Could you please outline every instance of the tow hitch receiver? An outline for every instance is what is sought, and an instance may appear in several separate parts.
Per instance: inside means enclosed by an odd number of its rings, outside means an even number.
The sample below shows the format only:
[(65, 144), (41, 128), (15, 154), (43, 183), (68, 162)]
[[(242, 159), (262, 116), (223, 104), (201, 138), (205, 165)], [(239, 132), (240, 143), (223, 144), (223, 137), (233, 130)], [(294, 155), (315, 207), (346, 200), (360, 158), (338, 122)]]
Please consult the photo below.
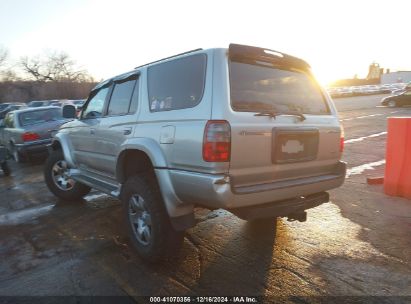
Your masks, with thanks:
[(273, 202), (255, 206), (245, 207), (230, 209), (228, 210), (240, 218), (244, 220), (279, 217), (287, 217), (289, 221), (296, 221), (305, 222), (307, 218), (306, 210), (320, 205), (329, 201), (329, 194), (326, 192), (322, 192), (280, 201), (275, 201)]
[(307, 212), (303, 211), (303, 212), (289, 214), (287, 217), (287, 221), (292, 222), (297, 220), (297, 221), (301, 222), (305, 222), (307, 219)]

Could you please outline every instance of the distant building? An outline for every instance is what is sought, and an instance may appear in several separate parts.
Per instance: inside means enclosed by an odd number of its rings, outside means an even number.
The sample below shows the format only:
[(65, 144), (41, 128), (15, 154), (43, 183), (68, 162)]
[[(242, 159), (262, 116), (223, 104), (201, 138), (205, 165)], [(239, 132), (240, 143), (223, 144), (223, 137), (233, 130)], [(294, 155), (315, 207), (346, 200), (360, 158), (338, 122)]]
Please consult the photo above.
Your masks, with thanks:
[(369, 66), (369, 73), (368, 71), (367, 79), (380, 79), (383, 69), (381, 68), (380, 67), (378, 63), (374, 62)]
[(382, 74), (381, 77), (381, 84), (401, 83), (406, 83), (411, 82), (411, 71), (404, 71), (390, 72), (386, 71), (389, 73)]

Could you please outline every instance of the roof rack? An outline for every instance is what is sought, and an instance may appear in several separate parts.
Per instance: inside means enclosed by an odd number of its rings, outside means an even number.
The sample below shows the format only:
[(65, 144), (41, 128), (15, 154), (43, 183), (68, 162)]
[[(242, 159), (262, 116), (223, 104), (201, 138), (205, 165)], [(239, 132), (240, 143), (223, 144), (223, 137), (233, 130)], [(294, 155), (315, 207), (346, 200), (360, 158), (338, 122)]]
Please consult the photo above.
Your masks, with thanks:
[(188, 51), (171, 56), (164, 58), (139, 66), (135, 67), (135, 69), (149, 65), (159, 62), (176, 57), (187, 54), (198, 51), (203, 50), (202, 48), (197, 48), (199, 49), (196, 49)]

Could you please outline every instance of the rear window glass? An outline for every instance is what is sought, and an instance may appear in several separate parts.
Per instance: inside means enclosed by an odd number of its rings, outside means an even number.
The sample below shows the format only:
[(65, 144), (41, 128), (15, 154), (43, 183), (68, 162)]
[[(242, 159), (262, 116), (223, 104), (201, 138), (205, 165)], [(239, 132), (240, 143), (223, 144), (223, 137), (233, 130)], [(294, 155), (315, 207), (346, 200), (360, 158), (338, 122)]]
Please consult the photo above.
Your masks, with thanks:
[(268, 110), (281, 111), (297, 111), (306, 114), (329, 114), (329, 109), (323, 95), (314, 79), (306, 73), (298, 70), (277, 68), (263, 64), (254, 64), (238, 62), (230, 62), (230, 76), (231, 98), (232, 108), (236, 111), (255, 112)]
[(26, 126), (44, 123), (45, 122), (61, 120), (63, 119), (61, 111), (61, 109), (46, 109), (44, 110), (40, 110), (20, 113), (19, 117), (20, 125), (22, 126)]
[(45, 102), (39, 101), (33, 101), (29, 103), (28, 106), (31, 107), (40, 107), (45, 105)]
[(151, 112), (174, 110), (194, 107), (199, 104), (202, 98), (204, 90), (206, 71), (206, 54), (198, 54), (155, 65), (148, 69), (148, 82), (149, 104)]

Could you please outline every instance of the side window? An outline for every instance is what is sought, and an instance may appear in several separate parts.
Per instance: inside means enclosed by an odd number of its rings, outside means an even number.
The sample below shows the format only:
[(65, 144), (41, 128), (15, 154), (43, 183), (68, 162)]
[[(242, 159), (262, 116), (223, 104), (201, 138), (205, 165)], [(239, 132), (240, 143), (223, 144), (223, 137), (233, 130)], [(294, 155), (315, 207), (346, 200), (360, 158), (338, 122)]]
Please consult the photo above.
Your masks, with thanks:
[(14, 114), (12, 113), (9, 114), (8, 113), (5, 119), (5, 127), (8, 128), (14, 128)]
[(100, 89), (91, 99), (87, 104), (85, 109), (84, 109), (82, 113), (82, 117), (83, 119), (92, 118), (97, 118), (101, 116), (103, 111), (105, 101), (107, 94), (109, 90), (109, 86), (104, 88)]
[(203, 96), (206, 73), (206, 62), (207, 58), (205, 54), (199, 54), (173, 60), (155, 65), (148, 69), (148, 83), (149, 103), (150, 111), (154, 112), (161, 111), (166, 111), (193, 107), (199, 104)]
[(108, 108), (107, 115), (111, 116), (114, 115), (124, 115), (130, 113), (130, 110), (132, 101), (132, 97), (134, 98), (133, 90), (136, 84), (136, 78), (132, 78), (134, 79), (129, 79), (124, 81), (115, 83)]

